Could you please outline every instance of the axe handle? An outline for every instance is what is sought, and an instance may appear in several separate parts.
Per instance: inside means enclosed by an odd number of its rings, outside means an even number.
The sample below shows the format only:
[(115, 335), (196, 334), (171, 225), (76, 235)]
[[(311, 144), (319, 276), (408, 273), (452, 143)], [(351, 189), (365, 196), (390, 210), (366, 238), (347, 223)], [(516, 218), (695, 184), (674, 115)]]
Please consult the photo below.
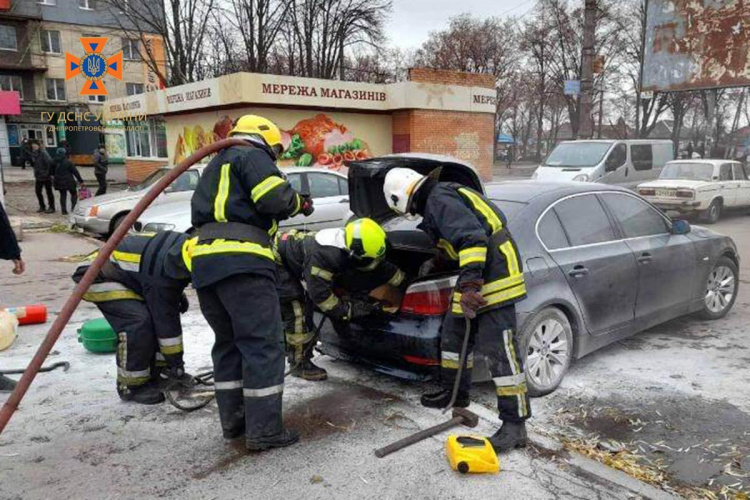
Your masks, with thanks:
[(463, 423), (464, 418), (459, 416), (445, 422), (420, 431), (379, 449), (375, 450), (375, 454), (378, 458), (382, 458), (390, 454), (412, 445), (457, 425)]

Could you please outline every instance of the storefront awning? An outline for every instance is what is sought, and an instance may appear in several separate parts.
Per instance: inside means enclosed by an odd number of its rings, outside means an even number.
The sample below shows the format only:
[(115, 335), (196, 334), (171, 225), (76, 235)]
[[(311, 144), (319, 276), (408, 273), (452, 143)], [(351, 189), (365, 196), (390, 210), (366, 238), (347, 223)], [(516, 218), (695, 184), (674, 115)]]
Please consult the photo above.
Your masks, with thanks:
[(0, 91), (0, 115), (21, 115), (20, 100), (20, 96), (18, 92), (14, 91)]

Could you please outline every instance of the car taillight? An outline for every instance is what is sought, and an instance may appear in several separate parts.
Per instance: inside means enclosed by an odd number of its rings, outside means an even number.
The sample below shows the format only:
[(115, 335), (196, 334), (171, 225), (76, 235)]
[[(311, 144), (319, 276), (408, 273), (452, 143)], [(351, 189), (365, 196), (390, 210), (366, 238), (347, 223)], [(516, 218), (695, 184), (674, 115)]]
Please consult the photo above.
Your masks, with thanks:
[(677, 190), (676, 195), (679, 198), (688, 198), (692, 199), (694, 196), (694, 191), (690, 190)]
[(406, 292), (401, 307), (401, 311), (406, 313), (431, 316), (445, 314), (450, 306), (450, 299), (451, 293), (456, 281), (456, 277), (417, 283), (410, 286)]
[(638, 190), (639, 194), (643, 196), (654, 196), (655, 194), (655, 189), (643, 188), (642, 188)]
[(403, 358), (406, 362), (413, 364), (425, 366), (440, 366), (440, 361), (438, 360), (420, 357), (416, 356), (404, 355)]

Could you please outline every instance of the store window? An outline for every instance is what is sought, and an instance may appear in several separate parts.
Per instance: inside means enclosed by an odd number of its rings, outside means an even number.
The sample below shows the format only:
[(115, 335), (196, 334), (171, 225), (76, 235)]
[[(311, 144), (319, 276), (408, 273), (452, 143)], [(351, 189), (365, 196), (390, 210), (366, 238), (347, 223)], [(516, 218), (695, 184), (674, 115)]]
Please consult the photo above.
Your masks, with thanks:
[(47, 147), (57, 147), (57, 135), (54, 125), (19, 124), (18, 129), (21, 142), (23, 139), (36, 140)]
[(48, 100), (55, 101), (65, 101), (65, 83), (64, 79), (50, 78), (45, 79), (46, 89), (46, 95)]
[(4, 25), (0, 25), (0, 49), (4, 50), (8, 50), (17, 51), (17, 40), (16, 29), (14, 26)]
[(126, 134), (126, 144), (128, 157), (134, 157), (153, 158), (155, 157), (164, 158), (168, 157), (167, 151), (166, 128), (163, 120), (153, 119), (149, 119), (144, 121), (129, 120), (125, 122)]
[(123, 56), (125, 60), (140, 60), (139, 51), (139, 41), (137, 40), (126, 38), (121, 39), (122, 46)]
[(22, 80), (20, 76), (14, 75), (0, 75), (0, 90), (7, 91), (15, 91), (19, 92), (21, 101), (24, 99), (23, 92)]
[(60, 38), (60, 32), (55, 30), (42, 30), (40, 34), (41, 38), (41, 44), (43, 53), (56, 54), (61, 54), (62, 52)]
[(126, 82), (126, 92), (128, 96), (131, 96), (143, 93), (144, 91), (144, 85), (141, 83), (132, 83), (128, 82), (127, 84)]

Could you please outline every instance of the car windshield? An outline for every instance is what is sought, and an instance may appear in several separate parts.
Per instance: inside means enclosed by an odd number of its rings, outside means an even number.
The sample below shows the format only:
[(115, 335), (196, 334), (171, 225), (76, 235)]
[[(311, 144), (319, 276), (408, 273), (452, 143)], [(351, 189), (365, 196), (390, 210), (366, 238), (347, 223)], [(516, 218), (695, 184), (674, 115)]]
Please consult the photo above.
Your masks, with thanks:
[(594, 166), (600, 163), (606, 153), (611, 147), (612, 143), (588, 142), (570, 142), (559, 144), (550, 154), (544, 162), (544, 166), (561, 168), (570, 167), (589, 167)]
[(661, 172), (660, 179), (675, 179), (712, 181), (714, 168), (711, 164), (695, 162), (680, 162), (678, 163), (668, 163)]
[(160, 179), (167, 173), (169, 169), (162, 168), (155, 171), (139, 183), (129, 188), (129, 190), (134, 191), (139, 191), (148, 188)]

